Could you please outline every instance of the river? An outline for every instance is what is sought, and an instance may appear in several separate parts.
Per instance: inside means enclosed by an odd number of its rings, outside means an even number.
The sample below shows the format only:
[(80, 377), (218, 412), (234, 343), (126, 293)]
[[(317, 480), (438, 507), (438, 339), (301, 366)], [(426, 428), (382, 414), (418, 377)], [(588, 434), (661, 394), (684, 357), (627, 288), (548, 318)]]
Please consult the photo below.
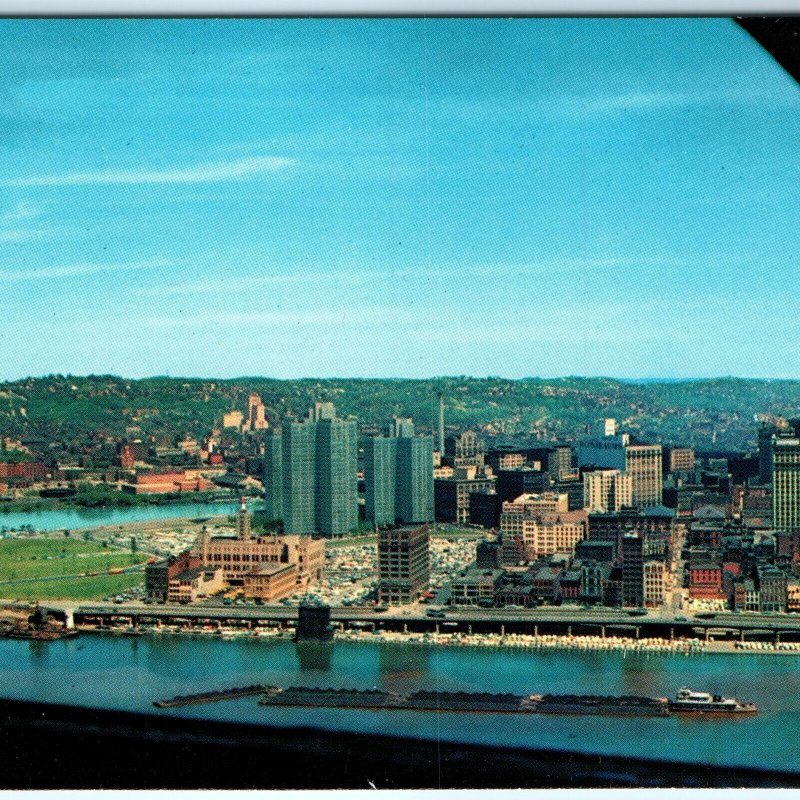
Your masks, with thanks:
[[(250, 639), (228, 640), (162, 635), (129, 638), (105, 634), (91, 634), (50, 643), (0, 639), (0, 679), (5, 697), (215, 719), (366, 732), (383, 732), (454, 741), (552, 748), (718, 764), (800, 770), (800, 657), (705, 653), (697, 656), (458, 648), (375, 642), (295, 645), (287, 640)], [(247, 685), (254, 683), (409, 690), (419, 688), (468, 691), (671, 695), (683, 686), (735, 696), (759, 704), (756, 716), (643, 718), (363, 711), (334, 709), (288, 709), (259, 707), (255, 697), (157, 712), (151, 702), (180, 694)]]
[(161, 505), (145, 505), (129, 507), (114, 507), (88, 508), (68, 507), (61, 509), (21, 512), (8, 512), (0, 513), (0, 529), (18, 529), (24, 525), (29, 525), (36, 531), (48, 531), (83, 528), (176, 518), (208, 517), (218, 515), (227, 515), (235, 513), (240, 507), (239, 502), (220, 502), (216, 503), (180, 503)]

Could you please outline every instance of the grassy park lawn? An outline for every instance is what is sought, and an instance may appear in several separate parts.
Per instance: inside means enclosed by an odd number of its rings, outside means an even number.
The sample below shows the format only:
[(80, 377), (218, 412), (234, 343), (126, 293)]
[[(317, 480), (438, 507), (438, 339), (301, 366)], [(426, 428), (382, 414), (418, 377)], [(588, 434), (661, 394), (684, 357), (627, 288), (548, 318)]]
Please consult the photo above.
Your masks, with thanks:
[[(29, 539), (7, 539), (0, 541), (0, 582), (16, 581), (20, 583), (0, 585), (0, 596), (24, 599), (49, 598), (80, 599), (101, 598), (106, 595), (119, 592), (141, 581), (142, 573), (115, 575), (107, 575), (108, 568), (119, 568), (143, 563), (148, 557), (144, 554), (136, 554), (104, 547), (98, 542), (56, 538), (33, 538)], [(58, 576), (81, 576), (85, 577), (58, 578)]]

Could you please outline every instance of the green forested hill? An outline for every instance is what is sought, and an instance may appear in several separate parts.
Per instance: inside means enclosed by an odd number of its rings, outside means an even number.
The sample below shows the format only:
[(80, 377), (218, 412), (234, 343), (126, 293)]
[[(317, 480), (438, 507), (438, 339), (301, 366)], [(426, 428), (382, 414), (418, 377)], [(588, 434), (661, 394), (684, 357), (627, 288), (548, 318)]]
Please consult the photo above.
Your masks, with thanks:
[(615, 417), (628, 431), (657, 441), (709, 447), (716, 432), (716, 448), (744, 448), (755, 442), (755, 412), (800, 417), (800, 381), (772, 381), (726, 378), (681, 382), (632, 383), (603, 378), (521, 379), (452, 377), (421, 380), (308, 379), (283, 381), (255, 377), (226, 380), (157, 377), (133, 381), (113, 376), (50, 376), (0, 384), (0, 435), (69, 439), (96, 432), (122, 437), (128, 429), (138, 427), (142, 437), (189, 434), (200, 435), (219, 425), (223, 413), (235, 408), (244, 409), (248, 392), (259, 392), (272, 422), (288, 410), (302, 415), (313, 400), (334, 400), (341, 415), (353, 415), (364, 423), (381, 423), (394, 413), (413, 417), (420, 428), (432, 426), (436, 418), (436, 392), (445, 393), (448, 426), (480, 427), (489, 435), (539, 437), (545, 439), (579, 437), (605, 417)]

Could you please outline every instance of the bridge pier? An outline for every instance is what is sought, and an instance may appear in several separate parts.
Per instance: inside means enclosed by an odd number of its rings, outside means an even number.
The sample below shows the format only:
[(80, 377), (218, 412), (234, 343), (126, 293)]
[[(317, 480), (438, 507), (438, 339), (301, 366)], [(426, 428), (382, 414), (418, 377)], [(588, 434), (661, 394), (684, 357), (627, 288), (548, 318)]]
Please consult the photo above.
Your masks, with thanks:
[(635, 626), (635, 638), (638, 640), (640, 637), (640, 626)]
[(501, 636), (505, 636), (505, 625), (503, 624), (501, 624)]
[(674, 627), (670, 627), (670, 642), (673, 642), (674, 640)]
[(601, 625), (600, 628), (601, 634), (601, 638), (603, 638), (604, 639), (606, 635), (606, 627), (605, 625)]
[(567, 630), (567, 634), (568, 636), (572, 636), (572, 625), (568, 625)]
[(468, 634), (471, 635), (472, 635), (472, 625), (471, 623), (468, 627)]
[(408, 633), (408, 625), (409, 624), (405, 623), (403, 625), (403, 633)]
[(64, 629), (71, 629), (75, 627), (73, 610), (69, 609), (65, 610), (65, 614)]
[(539, 633), (538, 632), (538, 624), (535, 624), (534, 627), (534, 636), (538, 637)]

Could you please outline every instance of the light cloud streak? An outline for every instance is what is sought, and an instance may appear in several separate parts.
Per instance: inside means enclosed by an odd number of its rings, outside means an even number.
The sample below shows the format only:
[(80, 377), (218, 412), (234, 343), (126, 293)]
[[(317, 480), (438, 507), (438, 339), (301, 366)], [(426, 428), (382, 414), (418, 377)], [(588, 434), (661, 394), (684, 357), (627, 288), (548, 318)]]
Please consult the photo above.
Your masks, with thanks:
[[(279, 310), (260, 312), (208, 312), (202, 314), (202, 325), (237, 326), (264, 326), (321, 325), (356, 326), (368, 322), (384, 322), (388, 316), (405, 314), (408, 310), (384, 307), (366, 308), (345, 308), (305, 309), (296, 311), (286, 310)], [(185, 328), (198, 319), (195, 311), (185, 316), (179, 313), (171, 316), (151, 317), (146, 322), (151, 326), (157, 328)]]
[(274, 156), (258, 156), (247, 158), (218, 162), (214, 162), (188, 167), (160, 170), (138, 170), (134, 169), (122, 170), (109, 169), (51, 175), (43, 175), (14, 178), (2, 181), (2, 185), (22, 187), (54, 186), (121, 185), (184, 184), (205, 183), (245, 179), (268, 173), (272, 173), (289, 168), (296, 163), (294, 159)]
[[(227, 271), (219, 277), (160, 286), (143, 287), (135, 291), (136, 295), (146, 297), (181, 296), (230, 293), (271, 286), (314, 285), (373, 285), (382, 282), (445, 280), (449, 281), (468, 278), (492, 278), (553, 275), (586, 271), (592, 272), (615, 268), (658, 265), (666, 267), (680, 267), (685, 265), (684, 259), (671, 256), (637, 257), (613, 257), (600, 257), (547, 259), (505, 264), (443, 265), (431, 267), (422, 264), (399, 267), (382, 267), (369, 270), (360, 268), (327, 270), (313, 269), (300, 265), (284, 267), (287, 271), (279, 274), (249, 275), (236, 276)], [(217, 262), (216, 257), (202, 261)]]
[(0, 214), (0, 224), (16, 223), (35, 218), (41, 215), (41, 210), (36, 206), (28, 202), (18, 202), (14, 207)]
[(122, 272), (132, 272), (167, 267), (171, 263), (163, 259), (152, 259), (146, 261), (122, 263), (83, 263), (64, 265), (45, 266), (28, 270), (0, 271), (0, 284), (8, 282), (14, 282), (35, 281), (43, 279), (78, 277), (92, 274), (105, 273), (110, 275)]

